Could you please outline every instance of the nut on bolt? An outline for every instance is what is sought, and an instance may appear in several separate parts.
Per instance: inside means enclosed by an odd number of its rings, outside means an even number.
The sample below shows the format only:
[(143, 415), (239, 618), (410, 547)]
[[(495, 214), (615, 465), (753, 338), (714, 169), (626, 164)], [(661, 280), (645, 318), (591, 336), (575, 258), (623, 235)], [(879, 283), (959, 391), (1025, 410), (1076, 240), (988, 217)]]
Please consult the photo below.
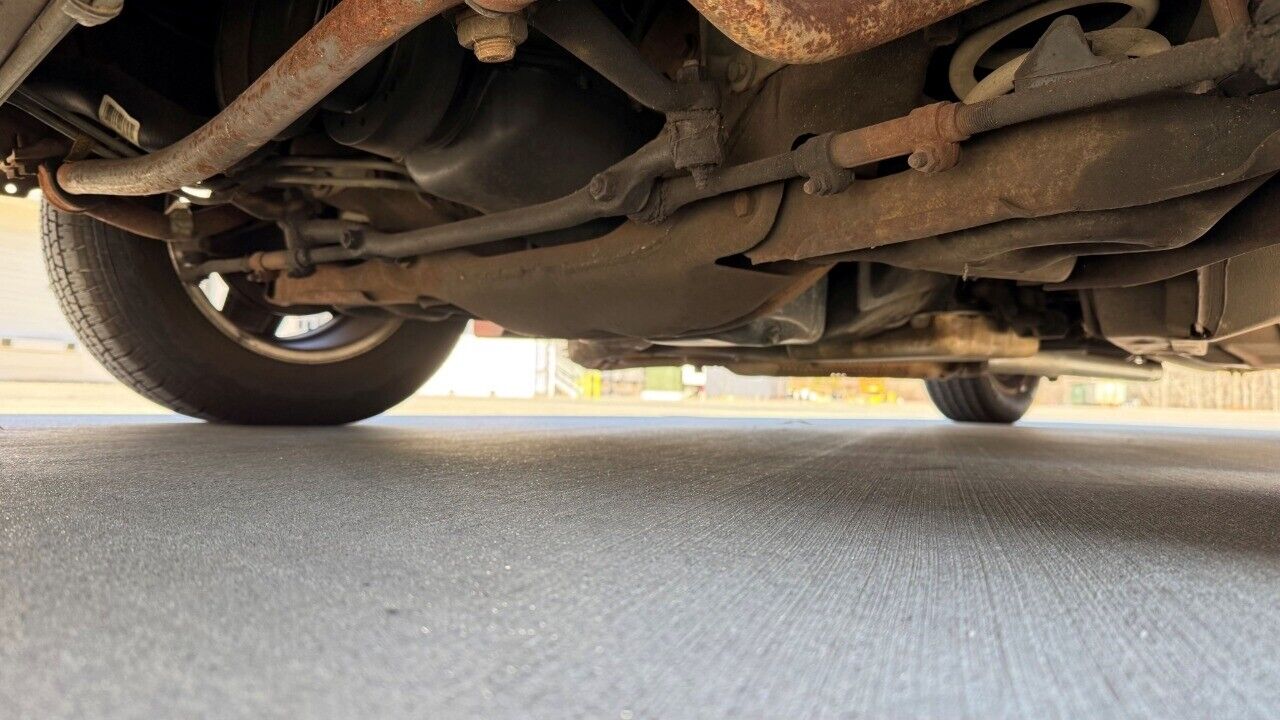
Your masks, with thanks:
[(588, 191), (592, 198), (599, 202), (605, 202), (613, 199), (615, 192), (615, 184), (612, 177), (607, 173), (600, 173), (593, 177), (588, 186)]
[(505, 13), (490, 15), (482, 15), (470, 9), (464, 9), (457, 18), (456, 30), (459, 43), (472, 52), (481, 63), (497, 63), (508, 62), (514, 58), (517, 46), (527, 39), (528, 30), (524, 16), (518, 13)]

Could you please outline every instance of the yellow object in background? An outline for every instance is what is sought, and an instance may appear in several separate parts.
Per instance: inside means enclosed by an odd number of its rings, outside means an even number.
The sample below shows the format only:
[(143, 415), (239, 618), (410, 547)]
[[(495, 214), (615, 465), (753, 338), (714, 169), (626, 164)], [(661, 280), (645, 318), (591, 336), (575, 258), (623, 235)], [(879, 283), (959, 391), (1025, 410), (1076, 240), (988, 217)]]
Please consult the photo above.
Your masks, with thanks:
[(599, 399), (603, 393), (603, 373), (598, 370), (587, 370), (580, 375), (579, 380), (580, 397), (591, 399)]
[(885, 378), (854, 378), (842, 376), (812, 378), (792, 378), (787, 381), (787, 390), (789, 397), (800, 400), (826, 402), (834, 401), (849, 402), (860, 405), (874, 405), (897, 404), (900, 399), (899, 394), (889, 388)]

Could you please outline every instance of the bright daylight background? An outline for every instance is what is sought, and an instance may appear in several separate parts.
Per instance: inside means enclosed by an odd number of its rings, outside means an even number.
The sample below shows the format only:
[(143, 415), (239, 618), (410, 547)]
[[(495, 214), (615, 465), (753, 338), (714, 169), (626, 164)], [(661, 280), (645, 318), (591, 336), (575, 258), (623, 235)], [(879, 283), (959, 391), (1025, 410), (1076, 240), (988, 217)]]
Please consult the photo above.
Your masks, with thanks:
[[(413, 414), (709, 414), (716, 415), (937, 417), (919, 381), (841, 378), (821, 379), (744, 378), (717, 368), (655, 368), (602, 373), (586, 371), (569, 361), (561, 341), (480, 337), (470, 329), (444, 368), (412, 399), (393, 412)], [(38, 236), (38, 197), (24, 199), (0, 198), (0, 414), (132, 414), (164, 412), (121, 386), (87, 354), (61, 316), (46, 279)], [(1206, 373), (1169, 367), (1162, 382), (1143, 384), (1066, 378), (1043, 385), (1030, 419), (1244, 426), (1280, 428), (1280, 371), (1257, 373)]]

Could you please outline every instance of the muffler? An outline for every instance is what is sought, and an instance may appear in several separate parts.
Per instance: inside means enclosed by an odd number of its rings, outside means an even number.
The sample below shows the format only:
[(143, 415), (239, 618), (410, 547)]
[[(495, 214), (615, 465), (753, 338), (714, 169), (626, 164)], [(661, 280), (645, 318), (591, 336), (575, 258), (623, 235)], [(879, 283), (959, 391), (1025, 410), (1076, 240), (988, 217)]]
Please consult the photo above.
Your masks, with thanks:
[(722, 32), (742, 47), (758, 56), (789, 64), (817, 63), (857, 53), (897, 39), (979, 4), (984, 0), (690, 0), (694, 7)]

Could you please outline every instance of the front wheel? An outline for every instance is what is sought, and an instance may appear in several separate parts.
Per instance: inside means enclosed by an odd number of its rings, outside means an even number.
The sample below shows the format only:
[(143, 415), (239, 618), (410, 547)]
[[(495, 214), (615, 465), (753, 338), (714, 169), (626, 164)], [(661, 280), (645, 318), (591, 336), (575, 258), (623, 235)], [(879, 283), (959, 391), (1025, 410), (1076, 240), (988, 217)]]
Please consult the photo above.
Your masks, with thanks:
[(190, 283), (180, 279), (169, 247), (164, 242), (138, 237), (86, 216), (67, 214), (44, 204), (42, 218), (42, 240), (51, 283), (65, 316), (90, 353), (120, 380), (140, 394), (176, 412), (212, 421), (247, 424), (332, 425), (357, 421), (385, 411), (413, 394), (445, 360), (465, 325), (462, 321), (428, 322), (346, 316), (313, 310), (302, 316), (266, 302), (262, 286), (238, 276), (214, 276)]
[(927, 391), (935, 406), (949, 419), (959, 422), (1000, 424), (1013, 424), (1024, 416), (1033, 401), (1039, 382), (1039, 377), (1022, 376), (984, 375), (977, 377), (965, 377), (926, 381)]

